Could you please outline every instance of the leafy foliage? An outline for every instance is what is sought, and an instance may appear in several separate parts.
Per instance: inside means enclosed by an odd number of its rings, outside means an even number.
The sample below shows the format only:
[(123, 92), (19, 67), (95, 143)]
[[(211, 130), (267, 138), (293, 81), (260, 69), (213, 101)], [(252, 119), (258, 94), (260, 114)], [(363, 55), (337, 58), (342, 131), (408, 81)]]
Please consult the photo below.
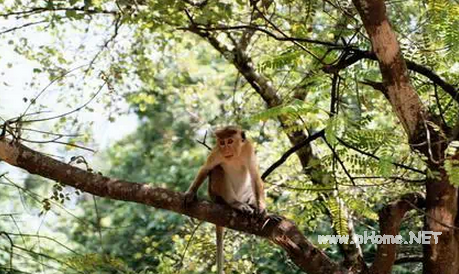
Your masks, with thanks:
[(349, 235), (349, 231), (348, 233), (347, 228), (348, 219), (343, 211), (343, 207), (338, 200), (330, 199), (328, 199), (327, 204), (328, 210), (329, 210), (331, 214), (332, 224), (339, 235), (344, 236)]

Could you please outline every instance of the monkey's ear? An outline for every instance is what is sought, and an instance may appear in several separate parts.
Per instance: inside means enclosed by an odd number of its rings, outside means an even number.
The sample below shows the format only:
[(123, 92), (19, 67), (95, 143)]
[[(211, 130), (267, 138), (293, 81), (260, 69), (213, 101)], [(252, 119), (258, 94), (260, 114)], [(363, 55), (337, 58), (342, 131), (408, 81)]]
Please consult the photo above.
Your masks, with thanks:
[(241, 136), (243, 141), (247, 140), (246, 139), (245, 131), (241, 131)]

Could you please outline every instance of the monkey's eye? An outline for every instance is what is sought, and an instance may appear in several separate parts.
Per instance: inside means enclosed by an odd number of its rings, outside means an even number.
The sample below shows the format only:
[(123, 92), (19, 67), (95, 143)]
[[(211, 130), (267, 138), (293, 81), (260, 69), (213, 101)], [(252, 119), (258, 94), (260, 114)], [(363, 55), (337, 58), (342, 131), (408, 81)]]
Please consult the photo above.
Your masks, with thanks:
[(232, 138), (231, 140), (230, 138), (228, 141), (228, 144), (232, 144), (233, 142)]
[(224, 146), (225, 145), (225, 141), (224, 140), (220, 140), (222, 141), (219, 141), (220, 146)]

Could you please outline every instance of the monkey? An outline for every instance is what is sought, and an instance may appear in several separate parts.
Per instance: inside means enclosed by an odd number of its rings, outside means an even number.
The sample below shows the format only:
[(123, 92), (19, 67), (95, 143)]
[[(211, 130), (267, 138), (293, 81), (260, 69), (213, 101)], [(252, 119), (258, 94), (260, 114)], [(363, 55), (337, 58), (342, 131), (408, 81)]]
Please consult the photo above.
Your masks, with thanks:
[[(226, 126), (215, 131), (216, 144), (212, 149), (205, 162), (199, 170), (195, 179), (188, 189), (185, 194), (185, 206), (188, 206), (197, 199), (196, 193), (206, 178), (209, 176), (208, 191), (209, 198), (216, 203), (225, 204), (245, 214), (257, 214), (260, 216), (266, 216), (264, 189), (264, 184), (260, 176), (258, 165), (253, 145), (246, 137), (245, 133), (239, 126)], [(224, 227), (216, 226), (217, 256), (217, 274), (224, 274), (223, 269), (224, 258), (223, 255), (223, 239)], [(281, 219), (276, 215), (267, 215), (277, 222)]]

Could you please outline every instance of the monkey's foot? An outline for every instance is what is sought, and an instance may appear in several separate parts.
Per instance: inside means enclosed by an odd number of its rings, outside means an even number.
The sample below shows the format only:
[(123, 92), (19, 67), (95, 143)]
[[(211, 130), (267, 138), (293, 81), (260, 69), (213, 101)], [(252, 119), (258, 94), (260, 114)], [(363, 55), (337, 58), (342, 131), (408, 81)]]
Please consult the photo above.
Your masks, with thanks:
[(197, 201), (197, 197), (196, 193), (192, 192), (187, 192), (185, 193), (184, 202), (184, 207), (186, 208), (190, 206), (190, 205), (196, 201)]
[(280, 216), (275, 214), (267, 214), (267, 218), (266, 218), (264, 223), (262, 227), (263, 230), (268, 224), (271, 226), (275, 226), (279, 224), (283, 219), (284, 218)]
[(234, 202), (231, 204), (231, 208), (232, 207), (244, 214), (252, 215), (254, 213), (254, 209), (249, 205), (245, 203), (238, 202)]
[(269, 220), (277, 223), (281, 222), (283, 219), (283, 217), (279, 215), (275, 214), (269, 214), (268, 217)]

